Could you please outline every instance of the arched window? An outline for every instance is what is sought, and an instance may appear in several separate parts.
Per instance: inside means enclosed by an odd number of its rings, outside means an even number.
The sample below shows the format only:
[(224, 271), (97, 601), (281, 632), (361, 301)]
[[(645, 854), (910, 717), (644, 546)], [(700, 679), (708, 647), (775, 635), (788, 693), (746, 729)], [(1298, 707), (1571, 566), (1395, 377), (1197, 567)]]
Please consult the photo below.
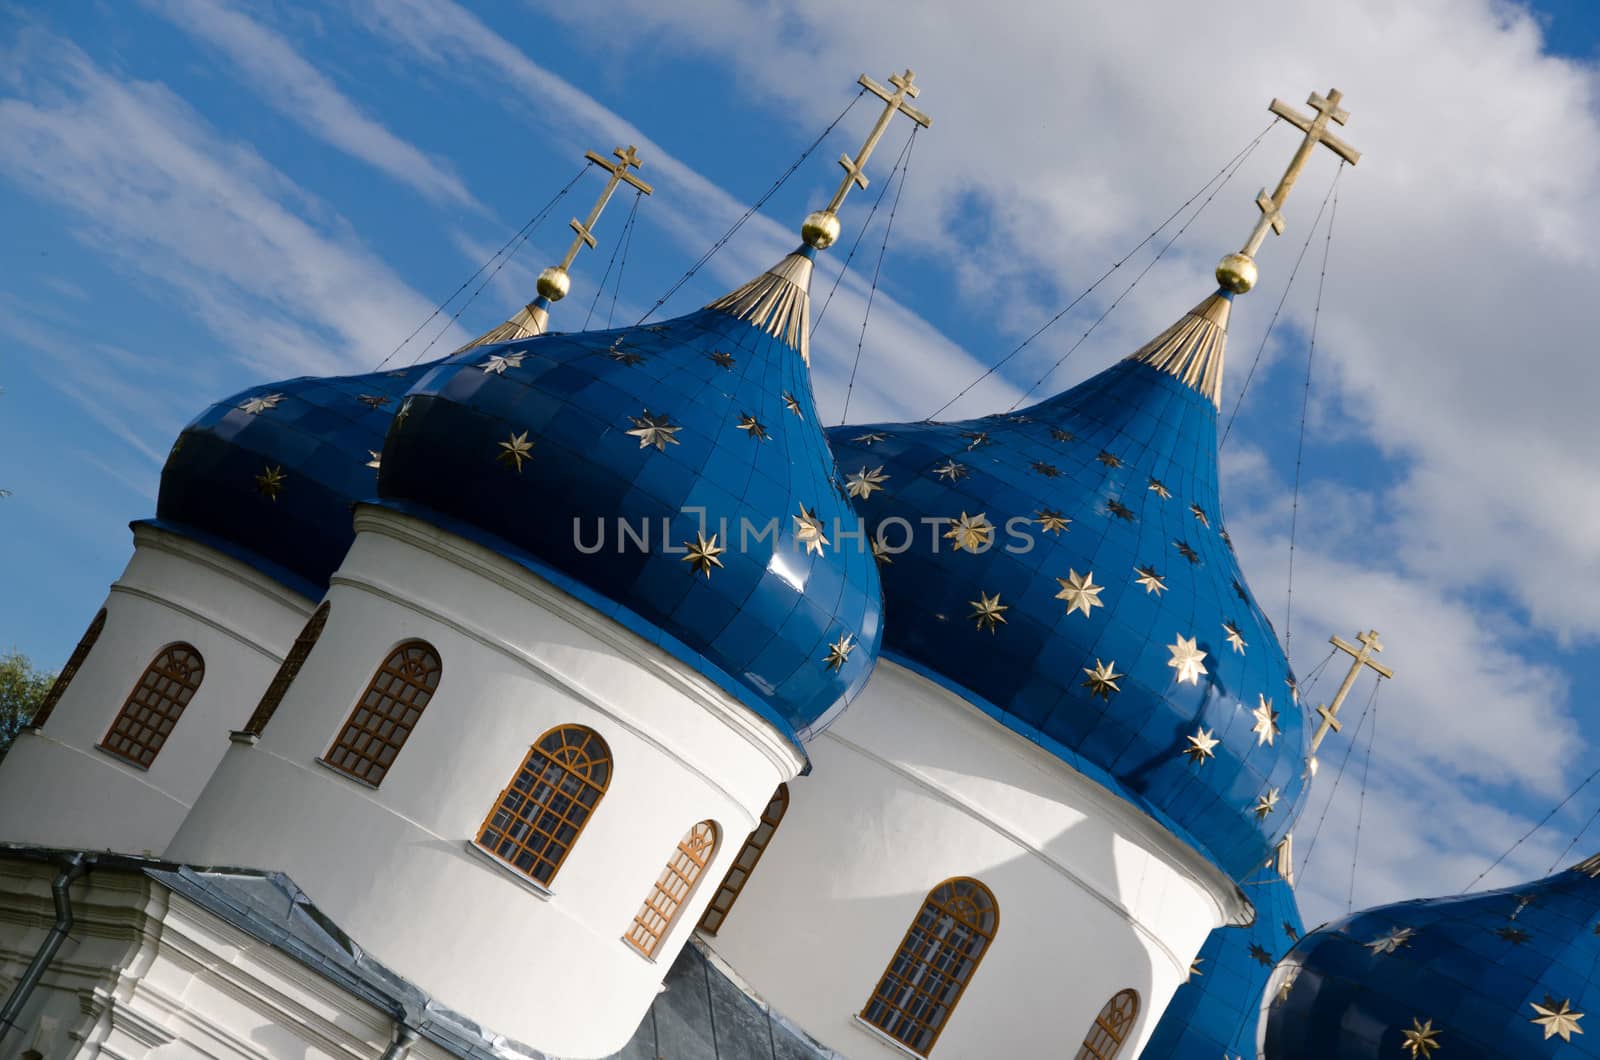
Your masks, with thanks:
[(766, 848), (788, 808), (789, 792), (786, 784), (780, 783), (762, 814), (757, 828), (749, 835), (708, 906), (698, 926), (701, 931), (712, 935), (716, 934)]
[(672, 858), (665, 867), (635, 918), (624, 939), (647, 957), (652, 955), (675, 921), (677, 914), (692, 892), (698, 880), (714, 855), (720, 831), (714, 822), (707, 820), (695, 824), (680, 841)]
[(1122, 1045), (1131, 1034), (1137, 1019), (1139, 1008), (1139, 996), (1135, 990), (1125, 989), (1118, 993), (1103, 1007), (1077, 1055), (1076, 1060), (1111, 1060), (1116, 1057)]
[(479, 832), (478, 845), (542, 885), (550, 884), (605, 793), (613, 770), (609, 749), (600, 735), (583, 726), (569, 725), (550, 730), (535, 744), (489, 814)]
[(147, 667), (100, 744), (101, 748), (142, 768), (150, 767), (200, 685), (204, 675), (204, 662), (197, 650), (187, 643), (174, 643), (163, 648)]
[(40, 706), (28, 723), (34, 729), (42, 728), (66, 691), (70, 683), (96, 642), (105, 625), (107, 616), (106, 608), (102, 608), (92, 620), (63, 668), (58, 675)]
[(927, 896), (860, 1017), (919, 1054), (928, 1055), (994, 937), (998, 926), (998, 908), (992, 893), (974, 878), (955, 878), (937, 885)]
[(397, 646), (372, 678), (324, 760), (333, 767), (375, 787), (381, 784), (439, 684), (442, 668), (437, 652), (423, 640), (411, 640)]
[(244, 732), (260, 735), (280, 704), (289, 687), (297, 676), (325, 627), (330, 610), (330, 603), (324, 602), (312, 614), (289, 651), (245, 726)]

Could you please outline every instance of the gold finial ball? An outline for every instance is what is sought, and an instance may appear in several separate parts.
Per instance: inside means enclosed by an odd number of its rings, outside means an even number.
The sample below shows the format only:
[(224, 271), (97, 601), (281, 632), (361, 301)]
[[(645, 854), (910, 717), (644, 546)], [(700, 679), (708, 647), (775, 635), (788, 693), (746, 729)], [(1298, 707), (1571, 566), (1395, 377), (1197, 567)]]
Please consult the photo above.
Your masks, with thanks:
[(816, 211), (806, 217), (801, 227), (802, 240), (808, 245), (817, 249), (826, 249), (836, 241), (840, 233), (841, 227), (837, 215), (830, 211)]
[(552, 302), (559, 301), (569, 293), (571, 284), (570, 278), (566, 270), (558, 266), (551, 266), (543, 270), (537, 278), (536, 287), (539, 294)]
[(1221, 287), (1235, 294), (1242, 294), (1251, 290), (1258, 279), (1258, 269), (1252, 258), (1242, 253), (1234, 253), (1226, 256), (1219, 262), (1215, 274)]

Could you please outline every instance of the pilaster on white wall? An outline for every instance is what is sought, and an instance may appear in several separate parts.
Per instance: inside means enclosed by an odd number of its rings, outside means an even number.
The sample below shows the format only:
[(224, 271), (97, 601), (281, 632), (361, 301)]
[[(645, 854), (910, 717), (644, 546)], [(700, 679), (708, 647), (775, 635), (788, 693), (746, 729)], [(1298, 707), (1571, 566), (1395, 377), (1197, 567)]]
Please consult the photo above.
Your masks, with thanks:
[(1120, 1055), (1136, 1057), (1209, 932), (1220, 924), (1249, 921), (1249, 904), (1230, 880), (1149, 817), (1036, 746), (1003, 728), (945, 689), (890, 661), (881, 660), (867, 688), (832, 727), (810, 744), (813, 773), (790, 783), (790, 808), (710, 946), (767, 1003), (830, 1048), (861, 1060), (903, 1060), (908, 1052), (856, 1020), (930, 890), (951, 877), (974, 877), (994, 894), (999, 910), (998, 931), (930, 1054), (934, 1058), (1071, 1056), (1105, 1003), (1124, 988), (1139, 992), (1140, 1016)]
[[(107, 617), (102, 631), (43, 728), (21, 733), (0, 766), (0, 841), (160, 855), (225, 752), (228, 732), (243, 725), (314, 606), (312, 602), (220, 552), (159, 528), (141, 524), (134, 529), (135, 552), (104, 602)], [(145, 769), (98, 747), (132, 691), (161, 649), (178, 642), (192, 644), (204, 661), (204, 679), (153, 762)]]
[[(490, 550), (399, 513), (366, 506), (357, 509), (357, 539), (329, 589), (330, 617), (320, 641), (258, 741), (233, 745), (169, 849), (169, 857), (191, 863), (248, 865), (285, 872), (363, 948), (431, 994), (496, 1031), (558, 1056), (604, 1056), (625, 1045), (773, 789), (803, 767), (802, 757), (777, 732), (701, 676), (627, 630)], [(545, 893), (470, 844), (538, 737), (560, 725), (585, 725), (606, 740), (614, 764), (608, 789)], [(443, 666), (438, 686), (387, 775), (375, 789), (321, 764), (375, 670), (397, 645), (415, 637), (433, 646)], [(651, 959), (622, 940), (682, 836), (701, 819), (716, 822), (722, 839), (710, 865)]]

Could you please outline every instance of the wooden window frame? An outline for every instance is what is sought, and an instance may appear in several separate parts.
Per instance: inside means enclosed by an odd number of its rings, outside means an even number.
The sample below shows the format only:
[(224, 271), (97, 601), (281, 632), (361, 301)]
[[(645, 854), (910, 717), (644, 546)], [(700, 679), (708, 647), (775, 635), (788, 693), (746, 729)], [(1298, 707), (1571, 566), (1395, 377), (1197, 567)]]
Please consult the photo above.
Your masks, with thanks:
[[(200, 687), (205, 675), (205, 660), (191, 643), (178, 641), (163, 646), (146, 666), (98, 745), (100, 749), (141, 770), (149, 770)], [(193, 662), (185, 668), (175, 656), (181, 653)]]
[(296, 678), (324, 630), (331, 608), (329, 602), (322, 602), (309, 618), (281, 663), (273, 678), (244, 727), (243, 732), (259, 736), (278, 708), (292, 683)]
[[(926, 1056), (932, 1051), (985, 956), (992, 947), (999, 925), (999, 908), (993, 894), (982, 882), (970, 877), (950, 877), (928, 891), (858, 1018), (914, 1054)], [(946, 981), (938, 995), (921, 988), (929, 972)], [(914, 1014), (925, 1003), (934, 1010), (944, 1009), (937, 1021)], [(956, 945), (949, 941), (956, 926), (965, 930), (966, 940)], [(947, 925), (942, 933), (935, 933), (942, 920)], [(975, 952), (970, 952), (972, 940), (979, 940)], [(883, 1008), (881, 1015), (873, 1015), (874, 1008)], [(889, 999), (896, 993), (902, 995), (900, 1000)], [(916, 1044), (926, 1034), (926, 1044)], [(940, 898), (946, 888), (951, 893)]]
[[(569, 724), (555, 727), (542, 734), (532, 746), (489, 811), (476, 834), (474, 845), (540, 887), (548, 890), (602, 802), (615, 768), (608, 744), (598, 732), (584, 725)], [(574, 820), (572, 810), (581, 809), (582, 815)]]
[[(442, 681), (442, 660), (438, 651), (428, 642), (415, 637), (393, 646), (372, 676), (321, 761), (329, 767), (358, 782), (376, 789), (386, 779)], [(405, 669), (410, 662), (421, 662), (421, 679)], [(400, 694), (391, 694), (399, 686)], [(422, 654), (408, 657), (414, 651)], [(412, 698), (403, 698), (408, 691)]]
[(97, 641), (106, 624), (107, 609), (102, 607), (93, 618), (74, 649), (66, 664), (59, 673), (38, 709), (27, 723), (28, 727), (37, 730), (42, 728), (62, 698), (71, 682)]
[(780, 783), (763, 811), (757, 826), (748, 836), (719, 885), (697, 926), (697, 930), (709, 936), (716, 936), (771, 841), (789, 806), (790, 794), (786, 783)]
[(696, 823), (680, 840), (672, 857), (663, 869), (624, 937), (624, 941), (643, 956), (652, 958), (674, 926), (684, 906), (688, 904), (720, 844), (721, 830), (715, 822), (708, 819)]
[(1125, 987), (1103, 1005), (1077, 1055), (1075, 1060), (1115, 1060), (1137, 1024), (1141, 1006), (1138, 991)]

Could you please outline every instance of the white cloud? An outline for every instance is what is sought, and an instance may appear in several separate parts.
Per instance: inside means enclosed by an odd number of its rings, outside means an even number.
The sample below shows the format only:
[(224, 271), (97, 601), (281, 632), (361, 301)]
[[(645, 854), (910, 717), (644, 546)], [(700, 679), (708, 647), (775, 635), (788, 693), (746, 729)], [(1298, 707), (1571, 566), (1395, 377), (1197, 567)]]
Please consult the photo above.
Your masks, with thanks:
[[(141, 281), (171, 287), (226, 351), (259, 377), (278, 378), (299, 373), (332, 374), (368, 370), (433, 308), (347, 233), (337, 216), (321, 227), (307, 217), (329, 211), (249, 148), (222, 136), (162, 85), (121, 79), (100, 69), (74, 45), (35, 30), (24, 30), (27, 80), (16, 95), (0, 99), (0, 171), (28, 191), (72, 211), (78, 241), (109, 256)], [(172, 371), (167, 398), (197, 409), (218, 396), (202, 389), (182, 390), (187, 371)], [(466, 341), (459, 328), (444, 341)]]
[(448, 164), (430, 157), (375, 120), (336, 87), (332, 81), (297, 52), (284, 37), (219, 0), (144, 0), (145, 5), (181, 30), (220, 51), (229, 64), (229, 71), (251, 84), (263, 100), (328, 144), (366, 163), (433, 200), (482, 209)]

